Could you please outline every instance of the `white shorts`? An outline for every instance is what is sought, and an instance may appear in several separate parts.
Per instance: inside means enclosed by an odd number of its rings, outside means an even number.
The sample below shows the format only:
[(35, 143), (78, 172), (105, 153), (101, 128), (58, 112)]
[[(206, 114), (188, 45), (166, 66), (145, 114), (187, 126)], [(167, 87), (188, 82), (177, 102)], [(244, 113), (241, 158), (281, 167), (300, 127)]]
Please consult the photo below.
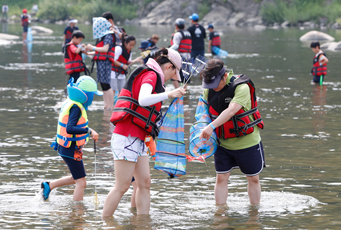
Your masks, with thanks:
[(111, 143), (111, 147), (113, 154), (114, 160), (124, 160), (133, 162), (137, 162), (138, 157), (141, 156), (147, 156), (147, 148), (144, 142), (137, 137), (132, 137), (129, 135), (128, 137), (118, 134), (114, 133), (112, 134)]

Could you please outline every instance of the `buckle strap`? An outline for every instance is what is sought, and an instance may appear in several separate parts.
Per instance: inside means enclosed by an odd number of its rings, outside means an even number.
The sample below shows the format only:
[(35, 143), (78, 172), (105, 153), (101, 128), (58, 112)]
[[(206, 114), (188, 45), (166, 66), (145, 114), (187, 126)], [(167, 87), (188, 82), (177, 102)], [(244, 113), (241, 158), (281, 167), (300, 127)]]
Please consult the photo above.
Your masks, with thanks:
[[(66, 128), (67, 126), (67, 124), (63, 123), (59, 121), (58, 120), (58, 124), (62, 127)], [(88, 125), (88, 120), (86, 123), (78, 125), (75, 126), (77, 127), (83, 127)]]

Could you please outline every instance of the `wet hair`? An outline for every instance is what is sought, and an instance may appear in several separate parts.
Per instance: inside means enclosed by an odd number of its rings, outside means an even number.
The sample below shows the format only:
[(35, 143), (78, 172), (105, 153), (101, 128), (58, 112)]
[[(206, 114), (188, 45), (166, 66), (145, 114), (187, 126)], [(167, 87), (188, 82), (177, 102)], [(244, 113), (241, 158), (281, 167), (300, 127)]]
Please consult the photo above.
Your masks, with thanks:
[(82, 37), (84, 40), (85, 36), (81, 30), (75, 30), (72, 34), (72, 39), (74, 37), (78, 38)]
[(114, 21), (114, 18), (111, 12), (106, 12), (102, 14), (102, 17), (108, 20), (111, 19)]
[(212, 79), (213, 76), (217, 76), (224, 66), (224, 62), (222, 60), (218, 59), (212, 59), (208, 61), (205, 67), (201, 73), (200, 74), (201, 79), (207, 84), (211, 83), (214, 79)]
[(169, 60), (167, 56), (168, 56), (168, 51), (165, 47), (161, 48), (155, 52), (154, 57), (154, 59), (161, 67), (163, 64), (170, 63), (173, 65), (173, 68), (176, 68), (173, 63)]
[(310, 45), (311, 48), (314, 48), (319, 47), (320, 49), (320, 43), (318, 42), (312, 42)]

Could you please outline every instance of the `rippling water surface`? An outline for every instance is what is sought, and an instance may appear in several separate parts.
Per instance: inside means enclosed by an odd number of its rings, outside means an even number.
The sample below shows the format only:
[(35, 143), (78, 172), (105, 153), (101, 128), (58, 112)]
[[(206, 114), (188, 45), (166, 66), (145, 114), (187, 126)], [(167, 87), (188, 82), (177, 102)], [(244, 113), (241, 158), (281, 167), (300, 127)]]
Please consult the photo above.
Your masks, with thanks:
[[(1, 229), (194, 229), (338, 229), (341, 225), (339, 214), (341, 204), (339, 196), (341, 191), (340, 121), (340, 95), (341, 85), (338, 53), (328, 52), (329, 70), (324, 86), (311, 86), (309, 73), (314, 55), (307, 44), (299, 42), (299, 37), (308, 31), (294, 29), (257, 31), (250, 29), (216, 28), (223, 32), (223, 46), (230, 54), (225, 63), (237, 73), (243, 73), (250, 77), (256, 85), (260, 111), (265, 121), (265, 129), (261, 132), (265, 151), (266, 167), (261, 174), (262, 192), (261, 205), (254, 207), (249, 205), (247, 193), (247, 179), (237, 170), (233, 170), (229, 183), (229, 194), (227, 206), (216, 206), (214, 200), (215, 172), (213, 158), (207, 159), (206, 163), (188, 163), (186, 176), (169, 180), (165, 174), (153, 169), (154, 162), (150, 162), (152, 182), (150, 216), (136, 216), (136, 210), (130, 209), (131, 188), (124, 197), (113, 218), (105, 221), (101, 219), (104, 200), (114, 183), (113, 159), (110, 150), (110, 139), (113, 127), (109, 122), (110, 115), (102, 110), (103, 102), (96, 98), (88, 113), (91, 125), (100, 135), (96, 162), (91, 143), (85, 148), (84, 157), (88, 183), (83, 202), (72, 202), (73, 185), (55, 189), (46, 203), (41, 198), (40, 183), (68, 175), (68, 169), (56, 152), (49, 147), (55, 135), (57, 118), (61, 102), (65, 99), (64, 90), (66, 83), (61, 47), (63, 26), (45, 25), (56, 31), (51, 36), (35, 36), (32, 48), (19, 42), (0, 47), (0, 125), (1, 129), (0, 144), (0, 223)], [(194, 114), (197, 101), (202, 91), (199, 79), (194, 79), (184, 99), (185, 107), (185, 131), (188, 138), (189, 127), (194, 121)], [(139, 42), (154, 33), (160, 34), (160, 46), (167, 46), (173, 28), (160, 26), (146, 27), (126, 26), (128, 33), (136, 36)], [(22, 26), (16, 25), (3, 26), (3, 32), (20, 35)], [(91, 38), (91, 26), (79, 25), (86, 35), (85, 43), (95, 43)], [(326, 31), (337, 39), (341, 39), (340, 31)], [(94, 205), (95, 186), (100, 202), (99, 206)], [(139, 52), (135, 47), (134, 58)], [(173, 89), (170, 83), (166, 89)], [(85, 61), (90, 66), (90, 59)], [(95, 163), (97, 172), (95, 176)]]

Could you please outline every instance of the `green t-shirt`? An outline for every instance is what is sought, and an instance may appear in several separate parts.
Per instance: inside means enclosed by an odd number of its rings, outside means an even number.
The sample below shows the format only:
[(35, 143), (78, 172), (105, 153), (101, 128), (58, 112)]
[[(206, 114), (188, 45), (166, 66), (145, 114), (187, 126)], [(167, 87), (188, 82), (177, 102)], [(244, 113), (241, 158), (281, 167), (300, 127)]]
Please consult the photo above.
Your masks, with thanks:
[[(252, 133), (242, 137), (236, 138), (230, 138), (226, 139), (220, 138), (220, 142), (221, 142), (220, 146), (230, 150), (236, 150), (248, 148), (257, 145), (261, 140), (260, 134), (258, 126), (253, 126), (254, 130)], [(236, 87), (234, 96), (230, 103), (233, 102), (238, 104), (242, 106), (245, 111), (247, 111), (251, 109), (251, 98), (249, 86), (246, 84), (241, 84)], [(230, 82), (231, 77), (234, 75), (232, 69), (228, 74), (228, 76), (226, 84)], [(207, 102), (208, 98), (208, 89), (205, 89), (203, 93), (203, 97)], [(249, 116), (252, 121), (254, 120), (251, 114), (250, 116)]]

